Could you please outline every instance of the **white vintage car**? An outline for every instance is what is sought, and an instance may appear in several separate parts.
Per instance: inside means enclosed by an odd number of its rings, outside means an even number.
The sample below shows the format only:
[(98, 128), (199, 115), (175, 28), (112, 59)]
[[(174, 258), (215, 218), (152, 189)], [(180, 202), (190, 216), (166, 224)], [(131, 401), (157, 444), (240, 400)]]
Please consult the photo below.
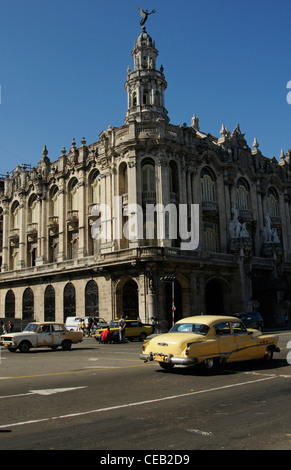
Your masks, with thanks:
[(69, 350), (72, 344), (80, 342), (83, 340), (83, 336), (82, 332), (68, 331), (62, 323), (50, 322), (34, 322), (27, 325), (23, 332), (15, 333), (8, 333), (1, 336), (1, 345), (5, 347), (10, 351), (13, 352), (18, 349), (22, 352), (28, 352), (30, 348), (49, 347), (54, 350), (59, 346), (61, 346), (63, 350)]

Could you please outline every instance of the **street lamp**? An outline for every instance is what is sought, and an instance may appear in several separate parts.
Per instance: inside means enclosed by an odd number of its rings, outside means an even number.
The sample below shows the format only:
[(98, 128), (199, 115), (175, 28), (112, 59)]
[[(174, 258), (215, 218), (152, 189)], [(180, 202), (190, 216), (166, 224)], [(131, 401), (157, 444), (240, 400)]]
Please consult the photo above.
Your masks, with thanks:
[(174, 299), (174, 290), (175, 276), (173, 275), (167, 275), (165, 274), (159, 279), (163, 282), (171, 282), (172, 284), (172, 326), (173, 326), (175, 322), (174, 317), (175, 308)]

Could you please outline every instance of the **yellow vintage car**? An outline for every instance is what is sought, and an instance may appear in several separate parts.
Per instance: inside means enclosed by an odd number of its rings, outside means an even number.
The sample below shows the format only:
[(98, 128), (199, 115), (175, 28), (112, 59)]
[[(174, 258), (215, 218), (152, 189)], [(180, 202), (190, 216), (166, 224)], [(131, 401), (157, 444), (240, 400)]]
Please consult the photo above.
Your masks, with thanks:
[(171, 329), (168, 333), (156, 336), (149, 340), (144, 342), (140, 358), (146, 362), (151, 361), (157, 361), (162, 368), (169, 370), (176, 365), (192, 366), (200, 364), (207, 370), (211, 371), (215, 369), (220, 365), (224, 363), (257, 359), (263, 359), (267, 362), (272, 360), (274, 352), (279, 352), (278, 343), (278, 337), (272, 334), (262, 335), (260, 331), (246, 328), (244, 324), (236, 317), (226, 316), (202, 315), (180, 319)]
[[(125, 338), (128, 340), (138, 339), (143, 342), (147, 337), (153, 333), (153, 329), (152, 325), (143, 324), (138, 320), (126, 320), (125, 334)], [(117, 342), (119, 338), (118, 333), (119, 331), (118, 320), (115, 320), (110, 323), (109, 327), (111, 332), (113, 336), (113, 340)], [(96, 340), (99, 341), (99, 337), (106, 328), (100, 328), (102, 329), (97, 329), (94, 335)]]

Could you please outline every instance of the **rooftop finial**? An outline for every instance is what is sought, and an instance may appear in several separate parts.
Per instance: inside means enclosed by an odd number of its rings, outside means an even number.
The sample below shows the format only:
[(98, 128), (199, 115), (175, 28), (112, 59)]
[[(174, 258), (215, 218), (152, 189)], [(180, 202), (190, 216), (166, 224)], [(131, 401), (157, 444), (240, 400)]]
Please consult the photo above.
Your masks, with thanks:
[(155, 13), (156, 11), (157, 10), (152, 10), (152, 12), (150, 12), (147, 10), (144, 11), (142, 8), (138, 7), (140, 14), (142, 18), (141, 22), (140, 20), (140, 25), (143, 27), (148, 18), (149, 15)]

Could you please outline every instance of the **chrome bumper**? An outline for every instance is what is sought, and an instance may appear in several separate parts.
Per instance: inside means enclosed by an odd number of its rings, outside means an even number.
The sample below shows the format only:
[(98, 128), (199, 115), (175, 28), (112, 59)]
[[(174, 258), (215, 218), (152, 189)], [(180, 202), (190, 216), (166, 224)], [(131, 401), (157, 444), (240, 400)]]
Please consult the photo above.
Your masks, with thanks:
[(163, 361), (159, 361), (159, 359), (157, 359), (161, 356), (157, 354), (148, 353), (150, 354), (140, 354), (140, 359), (144, 361), (145, 362), (155, 361), (168, 364), (190, 366), (195, 364), (198, 362), (198, 358), (187, 358), (189, 357), (182, 358), (178, 357), (174, 357), (170, 354), (166, 355), (168, 356), (163, 356)]

